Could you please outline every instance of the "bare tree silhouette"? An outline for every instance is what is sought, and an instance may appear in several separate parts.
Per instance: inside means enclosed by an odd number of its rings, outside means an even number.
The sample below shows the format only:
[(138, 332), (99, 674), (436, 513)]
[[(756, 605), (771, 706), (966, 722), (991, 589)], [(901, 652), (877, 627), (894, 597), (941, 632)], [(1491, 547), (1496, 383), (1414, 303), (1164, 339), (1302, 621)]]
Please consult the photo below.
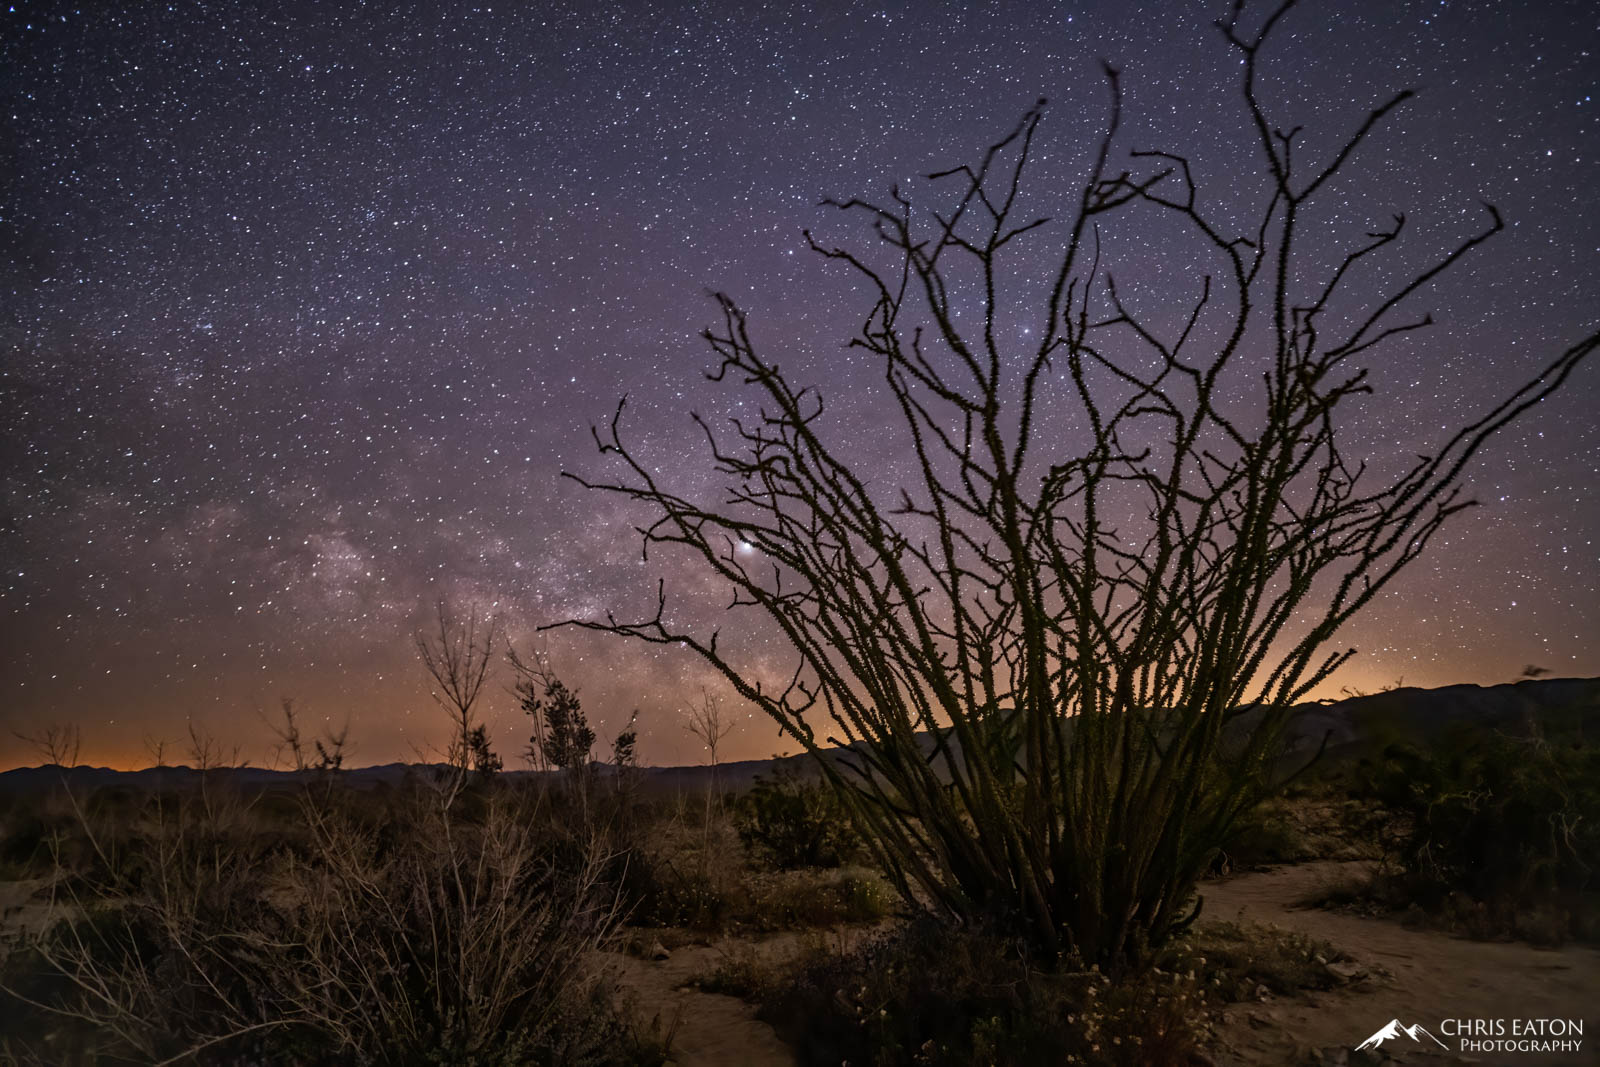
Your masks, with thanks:
[(733, 729), (736, 724), (723, 718), (720, 698), (703, 689), (700, 703), (689, 708), (689, 720), (685, 728), (702, 742), (709, 758), (712, 775), (712, 794), (716, 793), (720, 743)]
[(736, 725), (723, 718), (720, 698), (703, 688), (700, 703), (689, 708), (689, 719), (685, 728), (702, 742), (709, 758), (711, 775), (705, 798), (705, 808), (703, 824), (704, 834), (709, 843), (713, 812), (721, 809), (721, 794), (718, 776), (720, 744)]
[[(1106, 67), (1112, 100), (1105, 136), (1064, 224), (1022, 212), (1044, 101), (976, 162), (929, 175), (951, 194), (927, 212), (896, 187), (887, 203), (824, 201), (869, 223), (878, 245), (858, 253), (807, 238), (813, 251), (859, 275), (873, 300), (853, 345), (878, 362), (914, 474), (891, 500), (845, 443), (829, 439), (821, 396), (790, 381), (756, 343), (735, 300), (719, 294), (720, 323), (704, 335), (720, 362), (709, 377), (757, 392), (762, 409), (721, 434), (695, 414), (728, 493), (716, 504), (676, 491), (622, 434), (626, 399), (594, 441), (622, 472), (612, 480), (572, 478), (646, 506), (643, 546), (684, 549), (733, 589), (733, 610), (756, 609), (794, 649), (799, 663), (786, 684), (771, 685), (718, 638), (671, 622), (662, 583), (652, 617), (563, 622), (696, 652), (813, 754), (901, 892), (958, 920), (1008, 922), (1047, 957), (1129, 966), (1195, 918), (1195, 882), (1240, 815), (1273, 789), (1285, 713), (1355, 653), (1329, 642), (1466, 507), (1461, 472), (1489, 437), (1559, 388), (1600, 343), (1591, 335), (1395, 475), (1378, 475), (1350, 452), (1345, 415), (1371, 384), (1358, 362), (1432, 319), (1398, 317), (1420, 292), (1503, 228), (1492, 205), (1481, 228), (1364, 305), (1350, 291), (1405, 231), (1404, 217), (1333, 254), (1309, 239), (1307, 212), (1409, 92), (1382, 102), (1320, 163), (1302, 159), (1299, 129), (1277, 130), (1256, 93), (1262, 52), (1294, 3), (1289, 0), (1247, 30), (1241, 1), (1219, 28), (1239, 59), (1244, 110), (1260, 152), (1258, 211), (1244, 226), (1201, 196), (1186, 156), (1142, 150), (1113, 165), (1121, 121), (1119, 73)], [(1171, 324), (1114, 274), (1101, 229), (1136, 211), (1170, 220), (1176, 248), (1198, 247), (1190, 305)], [(1016, 248), (1056, 242), (1021, 352)]]
[(492, 662), (503, 633), (498, 619), (473, 604), (461, 609), (443, 600), (436, 601), (432, 628), (415, 632), (414, 639), (419, 658), (435, 685), (429, 692), (450, 717), (452, 735), (446, 758), (452, 769), (452, 797), (474, 771), (487, 777), (499, 769), (499, 760), (490, 749), (485, 727), (477, 721), (476, 705), (492, 669)]

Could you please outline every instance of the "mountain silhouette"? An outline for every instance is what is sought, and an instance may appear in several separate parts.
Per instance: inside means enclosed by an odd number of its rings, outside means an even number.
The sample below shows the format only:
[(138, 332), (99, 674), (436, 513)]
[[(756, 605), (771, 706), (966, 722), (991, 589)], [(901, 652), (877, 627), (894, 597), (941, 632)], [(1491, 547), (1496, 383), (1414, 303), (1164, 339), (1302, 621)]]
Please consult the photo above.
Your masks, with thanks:
[[(1297, 706), (1289, 718), (1277, 761), (1296, 770), (1324, 745), (1324, 766), (1361, 758), (1395, 737), (1410, 737), (1426, 743), (1457, 727), (1525, 734), (1537, 723), (1546, 723), (1559, 716), (1575, 716), (1585, 732), (1600, 729), (1600, 677), (1528, 680), (1499, 686), (1455, 685), (1429, 690), (1406, 687), (1329, 703), (1310, 703)], [(0, 771), (0, 794), (35, 794), (55, 788), (65, 779), (76, 788), (92, 789), (108, 786), (163, 789), (193, 784), (201, 772), (188, 767), (159, 767), (130, 771), (84, 766), (65, 768), (48, 765)], [(805, 756), (723, 762), (715, 772), (719, 789), (748, 789), (758, 777), (771, 775), (780, 764), (806, 777), (817, 774)], [(712, 768), (705, 766), (645, 767), (639, 768), (642, 788), (662, 792), (705, 788), (712, 782)], [(393, 763), (341, 771), (340, 781), (359, 788), (398, 787), (410, 776), (428, 774), (429, 765)], [(221, 774), (238, 785), (257, 787), (292, 784), (304, 777), (296, 772), (249, 766), (221, 770)], [(1242, 708), (1226, 729), (1243, 738), (1255, 721), (1251, 708)], [(825, 750), (829, 759), (849, 759), (853, 752), (849, 746)], [(538, 776), (541, 772), (520, 770), (505, 772), (510, 779)], [(933, 737), (925, 732), (918, 739), (925, 751), (932, 749)]]

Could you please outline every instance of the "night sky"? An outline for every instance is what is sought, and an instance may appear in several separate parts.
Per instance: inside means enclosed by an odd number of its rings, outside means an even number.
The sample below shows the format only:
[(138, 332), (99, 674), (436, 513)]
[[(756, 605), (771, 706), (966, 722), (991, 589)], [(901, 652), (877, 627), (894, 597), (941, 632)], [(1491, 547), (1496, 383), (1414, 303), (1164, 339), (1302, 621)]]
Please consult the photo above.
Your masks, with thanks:
[[(842, 398), (837, 427), (889, 481), (899, 467), (874, 366), (842, 349), (868, 306), (849, 278), (805, 251), (801, 229), (856, 242), (862, 231), (816, 205), (823, 196), (885, 195), (890, 183), (970, 159), (1042, 95), (1051, 98), (1038, 156), (1040, 189), (1073, 195), (1106, 115), (1100, 55), (1123, 68), (1127, 147), (1188, 151), (1203, 192), (1225, 199), (1260, 169), (1233, 86), (1238, 60), (1211, 25), (1226, 3), (1086, 1), (1068, 3), (362, 4), (16, 4), (0, 15), (0, 435), (1, 767), (37, 760), (11, 732), (78, 723), (87, 763), (142, 765), (148, 740), (180, 740), (189, 721), (261, 762), (270, 751), (264, 715), (293, 695), (313, 723), (350, 721), (357, 764), (409, 758), (442, 737), (409, 636), (435, 596), (492, 605), (527, 649), (533, 624), (647, 605), (663, 568), (642, 563), (626, 510), (557, 476), (601, 471), (587, 428), (630, 394), (630, 431), (674, 486), (712, 490), (687, 414), (730, 412), (738, 394), (704, 381), (710, 289), (732, 293), (787, 373)], [(1403, 209), (1416, 229), (1402, 266), (1452, 247), (1482, 223), (1481, 199), (1500, 206), (1508, 231), (1409, 307), (1442, 323), (1380, 363), (1363, 424), (1377, 458), (1423, 450), (1595, 328), (1600, 307), (1600, 9), (1592, 2), (1307, 2), (1265, 54), (1264, 97), (1282, 126), (1305, 122), (1313, 155), (1400, 87), (1421, 92), (1352, 163), (1316, 233), (1349, 242)], [(1329, 688), (1509, 682), (1529, 663), (1563, 675), (1600, 675), (1600, 366), (1586, 366), (1564, 391), (1491, 443), (1469, 480), (1483, 507), (1469, 514), (1342, 639), (1363, 653)], [(698, 759), (681, 711), (708, 678), (688, 653), (559, 631), (548, 648), (606, 739), (641, 709), (641, 757), (652, 764)], [(1125, 235), (1125, 276), (1182, 277), (1186, 268), (1137, 226)], [(487, 708), (504, 753), (519, 753), (529, 731), (499, 679)], [(724, 759), (788, 751), (770, 721), (750, 719), (725, 745)], [(671, 572), (688, 613), (715, 620), (727, 594)]]

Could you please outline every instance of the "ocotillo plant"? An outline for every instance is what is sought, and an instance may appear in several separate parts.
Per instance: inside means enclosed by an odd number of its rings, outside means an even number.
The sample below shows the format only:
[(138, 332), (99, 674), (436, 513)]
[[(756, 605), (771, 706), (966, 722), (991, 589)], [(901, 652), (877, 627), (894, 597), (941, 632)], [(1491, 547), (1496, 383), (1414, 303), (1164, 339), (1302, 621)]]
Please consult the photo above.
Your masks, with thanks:
[[(1227, 198), (1202, 197), (1185, 155), (1123, 149), (1119, 74), (1108, 67), (1110, 116), (1085, 180), (1056, 219), (1029, 212), (1044, 102), (978, 159), (928, 176), (949, 194), (930, 210), (896, 187), (886, 202), (826, 201), (869, 224), (876, 243), (854, 251), (807, 237), (814, 252), (860, 277), (871, 303), (851, 344), (883, 368), (886, 442), (896, 433), (905, 453), (900, 487), (829, 428), (822, 397), (778, 369), (729, 295), (716, 296), (721, 321), (704, 335), (719, 361), (710, 377), (757, 394), (760, 411), (720, 431), (696, 414), (726, 492), (718, 501), (674, 489), (624, 433), (622, 404), (595, 442), (622, 473), (577, 480), (643, 505), (645, 549), (673, 545), (732, 588), (732, 612), (756, 612), (797, 654), (794, 674), (775, 686), (738, 649), (669, 617), (663, 584), (652, 617), (578, 620), (576, 624), (696, 652), (817, 757), (901, 891), (957, 920), (1008, 922), (1044, 957), (1129, 966), (1194, 917), (1196, 880), (1238, 816), (1270, 789), (1284, 714), (1354, 653), (1329, 642), (1467, 506), (1461, 474), (1487, 439), (1562, 385), (1600, 343), (1592, 334), (1399, 470), (1371, 471), (1351, 447), (1349, 417), (1372, 387), (1363, 361), (1432, 321), (1410, 311), (1431, 281), (1471, 256), (1503, 226), (1498, 212), (1408, 277), (1373, 271), (1402, 241), (1405, 218), (1332, 250), (1319, 214), (1332, 184), (1410, 93), (1384, 101), (1317, 162), (1298, 134), (1276, 130), (1256, 90), (1264, 51), (1293, 0), (1247, 30), (1241, 2), (1219, 28), (1241, 71), (1241, 114), (1259, 163), (1232, 176)], [(1192, 275), (1187, 307), (1155, 306), (1128, 279), (1111, 234), (1142, 212), (1166, 221)], [(821, 759), (831, 741), (850, 747)]]

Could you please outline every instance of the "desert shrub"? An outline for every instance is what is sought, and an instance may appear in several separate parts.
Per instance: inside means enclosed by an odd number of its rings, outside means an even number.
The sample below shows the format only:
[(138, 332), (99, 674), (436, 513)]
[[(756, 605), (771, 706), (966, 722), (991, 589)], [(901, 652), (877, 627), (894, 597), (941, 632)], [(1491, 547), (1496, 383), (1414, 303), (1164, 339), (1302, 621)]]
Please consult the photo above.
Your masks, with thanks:
[[(336, 838), (335, 859), (295, 883), (296, 905), (286, 918), (302, 935), (302, 971), (324, 985), (296, 1006), (323, 1022), (340, 1046), (359, 1049), (374, 1059), (403, 1059), (406, 1049), (434, 1049), (440, 1062), (600, 1061), (618, 1023), (593, 1011), (595, 986), (586, 970), (588, 953), (613, 925), (617, 914), (610, 890), (600, 880), (604, 857), (596, 854), (562, 864), (523, 813), (491, 800), (480, 822), (452, 826), (445, 815), (424, 810), (388, 854), (367, 858), (359, 842)], [(352, 945), (387, 964), (381, 972), (347, 958)]]
[(733, 950), (697, 983), (702, 990), (742, 997), (760, 1004), (759, 1013), (796, 1047), (803, 1062), (815, 1064), (997, 1064), (1074, 1063), (1152, 1066), (1209, 1062), (1201, 1051), (1220, 1008), (1227, 1003), (1339, 986), (1351, 980), (1330, 966), (1348, 958), (1332, 946), (1276, 927), (1230, 922), (1202, 922), (1152, 956), (1150, 969), (1113, 982), (1095, 968), (1041, 969), (1027, 956), (1024, 941), (970, 928), (955, 932), (924, 918), (843, 952), (818, 938), (787, 964), (767, 959), (750, 947)]
[(789, 980), (776, 980), (736, 959), (710, 979), (726, 992), (745, 988), (764, 998), (759, 1014), (795, 1046), (803, 1062), (811, 1064), (934, 1065), (1067, 1063), (1140, 1065), (1146, 1067), (1195, 1062), (1204, 999), (1197, 982), (1189, 976), (1153, 971), (1135, 980), (1112, 984), (1097, 971), (1042, 971), (1030, 966), (1017, 941), (971, 930), (958, 931), (921, 919), (847, 953), (814, 952), (803, 958)]
[(1571, 936), (1593, 938), (1600, 886), (1594, 860), (1600, 853), (1600, 749), (1578, 736), (1551, 738), (1461, 730), (1450, 733), (1428, 749), (1404, 744), (1393, 745), (1366, 767), (1368, 789), (1397, 816), (1386, 841), (1391, 865), (1376, 878), (1372, 895), (1391, 904), (1412, 906), (1480, 935), (1513, 933), (1548, 942)]
[(536, 797), (487, 785), (471, 799), (419, 786), (396, 792), (382, 805), (324, 782), (306, 787), (293, 814), (276, 804), (265, 822), (226, 789), (131, 796), (114, 835), (87, 814), (84, 832), (106, 858), (88, 877), (56, 880), (72, 888), (54, 924), (7, 955), (0, 982), (17, 1008), (0, 1021), (4, 1052), (20, 1061), (73, 1062), (77, 1056), (150, 1062), (191, 1055), (198, 1062), (540, 1064), (653, 1062), (661, 1055), (627, 1026), (607, 982), (591, 968), (592, 950), (608, 936), (618, 916), (617, 896), (604, 878), (612, 857), (602, 842), (574, 851), (570, 834), (549, 819)]
[(683, 926), (706, 930), (719, 926), (730, 912), (730, 898), (723, 885), (724, 880), (695, 865), (677, 862), (671, 857), (654, 856), (640, 851), (631, 860), (621, 887), (630, 904), (629, 919), (636, 924), (646, 926)]
[(753, 944), (736, 942), (731, 949), (725, 952), (717, 966), (695, 979), (694, 985), (703, 992), (732, 996), (758, 1003), (777, 994), (783, 968), (762, 957)]
[(750, 871), (742, 880), (729, 915), (730, 925), (766, 932), (876, 922), (888, 916), (900, 900), (876, 873), (858, 867), (834, 871), (813, 868), (790, 871)]
[(19, 811), (8, 815), (0, 826), (0, 876), (10, 880), (30, 877), (40, 870), (40, 864), (47, 861), (50, 827), (40, 815), (33, 812)]
[(724, 819), (712, 817), (713, 809), (701, 809), (690, 797), (680, 796), (635, 806), (627, 823), (629, 848), (618, 878), (630, 923), (655, 927), (680, 926), (708, 930), (722, 927), (741, 892), (738, 884), (746, 872), (739, 841)]
[(704, 931), (742, 930), (764, 932), (876, 922), (889, 915), (899, 899), (875, 873), (863, 869), (770, 871), (749, 868), (735, 861), (720, 869), (701, 868), (690, 857), (640, 850), (631, 859), (621, 887), (628, 905), (628, 921), (642, 927), (683, 927)]
[(849, 877), (841, 881), (839, 888), (844, 904), (846, 921), (859, 922), (872, 922), (886, 917), (894, 907), (895, 899), (883, 882), (875, 877), (865, 876), (861, 877)]
[(1378, 841), (1393, 816), (1367, 790), (1353, 788), (1349, 780), (1350, 766), (1312, 766), (1303, 780), (1242, 814), (1224, 837), (1210, 868), (1213, 874), (1321, 859), (1348, 861), (1381, 859), (1382, 850)]
[(1212, 873), (1222, 873), (1277, 864), (1297, 862), (1311, 858), (1305, 839), (1281, 803), (1268, 801), (1241, 816), (1224, 840), (1212, 864)]
[(1161, 968), (1194, 976), (1214, 1001), (1229, 1003), (1258, 998), (1262, 993), (1289, 995), (1300, 991), (1336, 988), (1350, 980), (1328, 966), (1349, 959), (1346, 954), (1330, 945), (1299, 933), (1272, 926), (1226, 921), (1197, 923), (1186, 936), (1168, 946), (1158, 957)]
[[(1252, 202), (1247, 220), (1197, 188), (1184, 151), (1126, 150), (1119, 73), (1106, 67), (1114, 104), (1082, 184), (1057, 199), (1034, 192), (1044, 100), (985, 151), (881, 197), (823, 201), (864, 226), (860, 245), (808, 237), (811, 250), (860, 282), (859, 330), (847, 341), (882, 369), (871, 454), (786, 354), (780, 362), (731, 293), (714, 294), (711, 378), (751, 397), (749, 418), (695, 420), (706, 438), (698, 475), (680, 454), (664, 469), (653, 434), (632, 432), (625, 401), (591, 434), (604, 470), (571, 477), (649, 515), (637, 527), (646, 556), (665, 548), (688, 589), (731, 593), (727, 620), (670, 611), (666, 576), (658, 579), (654, 615), (600, 610), (568, 623), (695, 655), (803, 748), (848, 805), (871, 850), (907, 903), (969, 924), (1008, 921), (1044, 956), (1131, 968), (1188, 926), (1191, 893), (1240, 813), (1271, 793), (1292, 709), (1356, 654), (1329, 643), (1463, 512), (1467, 464), (1492, 436), (1555, 392), (1600, 346), (1600, 333), (1583, 337), (1480, 416), (1434, 433), (1424, 452), (1381, 471), (1365, 455), (1406, 450), (1351, 435), (1373, 351), (1432, 321), (1398, 322), (1395, 311), (1505, 227), (1494, 207), (1474, 235), (1423, 265), (1401, 242), (1404, 218), (1342, 249), (1323, 218), (1363, 218), (1366, 208), (1328, 198), (1405, 92), (1397, 93), (1344, 135), (1306, 134), (1320, 149), (1300, 152), (1257, 90), (1291, 6), (1238, 3), (1220, 23), (1244, 108), (1235, 111), (1265, 156), (1223, 178), (1228, 203)], [(1172, 265), (1098, 236), (1149, 212), (1200, 251), (1177, 265), (1196, 291), (1180, 334), (1168, 300), (1140, 307), (1124, 269)], [(757, 615), (797, 659), (788, 685), (773, 685), (768, 662), (717, 639)], [(1234, 763), (1225, 779), (1204, 781), (1229, 732)], [(1359, 281), (1379, 259), (1387, 265), (1382, 288)], [(705, 477), (732, 488), (714, 497), (700, 491)], [(1010, 331), (1015, 321), (1034, 322), (1032, 341)], [(880, 451), (906, 458), (886, 472)], [(1239, 130), (1207, 131), (1230, 144)]]
[(629, 921), (640, 926), (725, 930), (739, 928), (766, 931), (874, 921), (887, 915), (895, 898), (877, 874), (862, 868), (840, 868), (853, 846), (847, 815), (833, 793), (782, 769), (770, 779), (760, 781), (752, 794), (730, 798), (726, 805), (706, 805), (703, 814), (695, 798), (677, 797), (677, 805), (639, 813), (634, 841), (618, 881), (626, 902)]
[(779, 763), (770, 777), (759, 777), (753, 787), (738, 799), (735, 816), (739, 836), (749, 850), (780, 869), (790, 870), (802, 867), (838, 867), (858, 849), (858, 841), (847, 808), (834, 791), (818, 781), (808, 780)]

